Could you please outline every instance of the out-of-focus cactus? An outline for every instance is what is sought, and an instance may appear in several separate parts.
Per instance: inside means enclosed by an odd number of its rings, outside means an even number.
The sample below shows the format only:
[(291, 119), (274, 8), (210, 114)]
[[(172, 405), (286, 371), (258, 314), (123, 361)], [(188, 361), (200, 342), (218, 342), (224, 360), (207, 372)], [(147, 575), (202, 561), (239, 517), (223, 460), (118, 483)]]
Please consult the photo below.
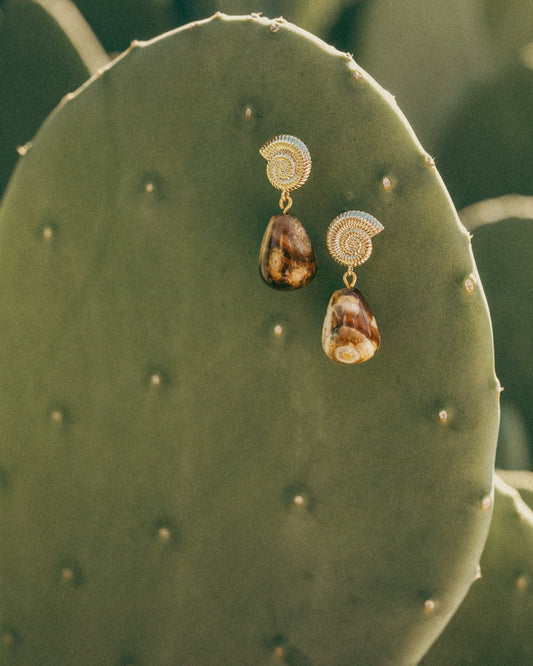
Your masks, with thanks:
[(533, 474), (531, 471), (523, 470), (498, 470), (498, 475), (508, 484), (517, 490), (522, 498), (533, 511)]
[(531, 154), (533, 150), (533, 138), (530, 121), (533, 101), (533, 6), (529, 0), (481, 0), (442, 2), (438, 0), (411, 0), (407, 2), (392, 0), (368, 0), (352, 29), (352, 47), (347, 47), (364, 67), (395, 95), (427, 149), (435, 155), (445, 181), (456, 205), (462, 207), (487, 198), (511, 193), (532, 194)]
[(496, 477), (494, 514), (486, 546), (481, 561), (480, 578), (473, 586), (459, 610), (422, 662), (423, 666), (462, 666), (467, 664), (473, 666), (530, 666), (533, 661), (533, 513), (516, 490)]
[(44, 119), (60, 101), (63, 96), (79, 86), (101, 67), (109, 62), (107, 56), (81, 15), (69, 0), (5, 0), (0, 6), (0, 196), (4, 190), (17, 159), (17, 147), (29, 142)]
[[(133, 40), (149, 39), (176, 27), (176, 21), (187, 22), (187, 18), (175, 14), (173, 0), (73, 0), (86, 19), (106, 50), (111, 53), (125, 50)], [(186, 5), (192, 4), (186, 1)]]
[(529, 434), (525, 416), (519, 408), (509, 399), (503, 399), (501, 406), (500, 426), (496, 456), (496, 466), (505, 470), (527, 470), (533, 468)]
[[(132, 664), (206, 666), (286, 663), (290, 666), (406, 665), (416, 663), (452, 616), (473, 581), (490, 522), (499, 397), (488, 312), (466, 230), (461, 226), (437, 171), (391, 98), (350, 58), (282, 20), (221, 15), (134, 47), (67, 101), (46, 122), (16, 170), (0, 209), (0, 466), (1, 472), (0, 611), (2, 663), (52, 665)], [(347, 367), (329, 360), (321, 349), (321, 327), (330, 293), (342, 286), (342, 270), (327, 255), (324, 241), (329, 222), (343, 210), (367, 210), (384, 225), (369, 261), (358, 271), (359, 283), (379, 322), (381, 349), (361, 367)], [(256, 259), (266, 224), (277, 208), (278, 196), (268, 182), (259, 147), (280, 132), (295, 135), (307, 144), (314, 162), (308, 184), (294, 195), (294, 208), (314, 244), (320, 270), (307, 288), (287, 294), (271, 290), (260, 279)]]
[(497, 64), (484, 11), (483, 0), (449, 0), (444, 3), (439, 0), (369, 0), (353, 29), (353, 50), (358, 61), (394, 95), (427, 149), (438, 155), (438, 137), (465, 93), (475, 85), (491, 77)]
[(132, 40), (146, 40), (180, 25), (199, 20), (217, 11), (238, 15), (259, 12), (271, 16), (282, 15), (287, 19), (323, 38), (333, 38), (333, 42), (336, 46), (338, 41), (349, 43), (352, 51), (352, 31), (346, 22), (351, 26), (364, 0), (329, 0), (325, 2), (317, 2), (313, 0), (264, 0), (259, 4), (254, 0), (74, 0), (105, 47), (110, 52), (122, 51), (128, 47)]
[[(473, 234), (472, 245), (489, 303), (494, 331), (497, 373), (505, 390), (502, 396), (502, 436), (506, 440), (501, 442), (502, 451), (498, 453), (498, 464), (503, 467), (530, 467), (533, 454), (533, 339), (531, 333), (533, 325), (533, 313), (531, 297), (531, 285), (533, 281), (533, 197), (517, 196), (506, 196), (484, 201), (461, 210), (461, 220)], [(524, 451), (523, 436), (515, 432), (506, 437), (506, 429), (517, 421), (512, 412), (514, 407), (518, 408), (526, 425), (529, 442), (529, 451)]]
[(492, 33), (499, 57), (509, 64), (516, 63), (518, 59), (532, 57), (531, 48), (533, 41), (533, 4), (528, 0), (488, 0), (483, 1), (485, 17)]
[(329, 28), (326, 39), (331, 44), (343, 51), (357, 53), (358, 49), (358, 38), (359, 32), (357, 28), (362, 22), (366, 12), (372, 0), (348, 0), (348, 2), (344, 2), (337, 16), (335, 21)]
[(442, 132), (436, 150), (443, 176), (456, 205), (462, 207), (487, 199), (509, 194), (533, 195), (533, 170), (531, 156), (533, 152), (533, 130), (531, 119), (533, 112), (533, 59), (520, 61), (501, 72), (497, 78), (472, 91), (455, 111)]

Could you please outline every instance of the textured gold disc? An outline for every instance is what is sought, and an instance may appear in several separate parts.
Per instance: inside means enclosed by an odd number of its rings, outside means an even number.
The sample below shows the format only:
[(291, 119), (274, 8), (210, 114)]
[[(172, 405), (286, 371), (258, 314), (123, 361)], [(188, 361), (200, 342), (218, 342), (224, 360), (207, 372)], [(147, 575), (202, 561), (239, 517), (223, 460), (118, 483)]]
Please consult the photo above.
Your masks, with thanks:
[(267, 161), (267, 175), (272, 185), (277, 189), (287, 193), (301, 187), (308, 179), (312, 163), (309, 151), (304, 143), (296, 137), (289, 135), (280, 135), (268, 140), (260, 149), (260, 153)]
[(327, 248), (333, 259), (339, 263), (349, 267), (357, 266), (363, 263), (370, 257), (372, 250), (372, 237), (384, 229), (383, 225), (370, 214), (360, 211), (348, 211), (335, 218), (328, 228), (326, 239)]

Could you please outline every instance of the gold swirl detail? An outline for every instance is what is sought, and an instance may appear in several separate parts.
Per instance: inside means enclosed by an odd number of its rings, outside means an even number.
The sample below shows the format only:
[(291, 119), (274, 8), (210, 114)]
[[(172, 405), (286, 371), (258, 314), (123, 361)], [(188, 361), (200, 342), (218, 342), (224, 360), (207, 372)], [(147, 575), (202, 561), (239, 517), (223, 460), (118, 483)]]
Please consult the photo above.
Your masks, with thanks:
[(348, 211), (338, 216), (330, 225), (327, 232), (326, 241), (327, 247), (333, 259), (339, 263), (352, 268), (366, 262), (372, 252), (372, 237), (384, 229), (383, 225), (375, 218), (369, 214), (361, 211)]
[(289, 135), (279, 135), (268, 140), (260, 149), (260, 153), (267, 161), (267, 176), (272, 185), (277, 189), (287, 193), (301, 187), (308, 179), (312, 165), (310, 153), (305, 144), (299, 138)]

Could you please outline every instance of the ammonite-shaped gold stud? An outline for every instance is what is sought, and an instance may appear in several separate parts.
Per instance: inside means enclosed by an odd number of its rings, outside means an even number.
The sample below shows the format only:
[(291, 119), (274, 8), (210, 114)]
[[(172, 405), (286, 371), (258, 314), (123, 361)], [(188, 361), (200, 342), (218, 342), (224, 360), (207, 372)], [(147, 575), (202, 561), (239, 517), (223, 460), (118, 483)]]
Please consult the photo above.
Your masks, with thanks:
[(372, 251), (372, 243), (371, 238), (385, 228), (376, 218), (369, 214), (361, 211), (348, 211), (336, 217), (328, 228), (326, 239), (327, 248), (334, 260), (348, 267), (353, 268), (367, 261)]
[(304, 227), (296, 217), (287, 214), (293, 203), (290, 193), (303, 185), (308, 179), (311, 169), (311, 157), (307, 146), (295, 136), (284, 134), (269, 139), (260, 149), (260, 153), (267, 161), (267, 175), (270, 182), (275, 188), (281, 191), (280, 206), (283, 214), (273, 216), (270, 220), (263, 237), (259, 258), (260, 275), (269, 286), (283, 290), (293, 290), (306, 286), (316, 273), (317, 265), (315, 255), (308, 235)]
[(272, 185), (277, 189), (285, 193), (298, 189), (308, 180), (312, 164), (310, 153), (306, 145), (299, 138), (289, 135), (280, 135), (268, 140), (260, 149), (260, 153), (267, 161), (267, 176)]
[(353, 267), (363, 264), (370, 257), (372, 250), (372, 237), (384, 229), (383, 225), (370, 214), (360, 211), (348, 211), (335, 218), (328, 228), (326, 239), (326, 245), (333, 259), (349, 268), (343, 277), (346, 288), (335, 291), (330, 300), (325, 316), (322, 334), (322, 342), (325, 353), (333, 360), (347, 364), (361, 363), (372, 357), (380, 344), (380, 336), (375, 318), (368, 304), (360, 292), (354, 286), (357, 278)]

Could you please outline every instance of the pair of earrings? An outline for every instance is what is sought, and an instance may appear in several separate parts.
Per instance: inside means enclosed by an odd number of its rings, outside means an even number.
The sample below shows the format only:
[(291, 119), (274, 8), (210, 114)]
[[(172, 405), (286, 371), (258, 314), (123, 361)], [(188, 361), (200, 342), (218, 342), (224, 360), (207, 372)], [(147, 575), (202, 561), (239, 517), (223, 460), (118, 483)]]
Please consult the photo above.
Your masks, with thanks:
[[(333, 259), (348, 268), (343, 277), (346, 288), (337, 290), (332, 295), (327, 308), (322, 331), (322, 346), (328, 357), (336, 361), (347, 364), (361, 363), (371, 358), (379, 347), (380, 337), (375, 317), (360, 291), (355, 288), (356, 278), (354, 268), (368, 260), (372, 251), (372, 237), (384, 229), (383, 225), (370, 214), (360, 211), (347, 211), (336, 217), (329, 226), (326, 236), (326, 246)], [(313, 278), (317, 269), (317, 263), (310, 239), (304, 227), (295, 216), (286, 214), (293, 204), (290, 193), (304, 184), (308, 179), (311, 168), (310, 152), (301, 140), (291, 135), (279, 135), (266, 142), (260, 149), (260, 153), (267, 161), (267, 175), (272, 185), (282, 193), (279, 203), (282, 213), (271, 217), (263, 237), (259, 259), (260, 276), (271, 287), (283, 290), (293, 290), (306, 286)]]

